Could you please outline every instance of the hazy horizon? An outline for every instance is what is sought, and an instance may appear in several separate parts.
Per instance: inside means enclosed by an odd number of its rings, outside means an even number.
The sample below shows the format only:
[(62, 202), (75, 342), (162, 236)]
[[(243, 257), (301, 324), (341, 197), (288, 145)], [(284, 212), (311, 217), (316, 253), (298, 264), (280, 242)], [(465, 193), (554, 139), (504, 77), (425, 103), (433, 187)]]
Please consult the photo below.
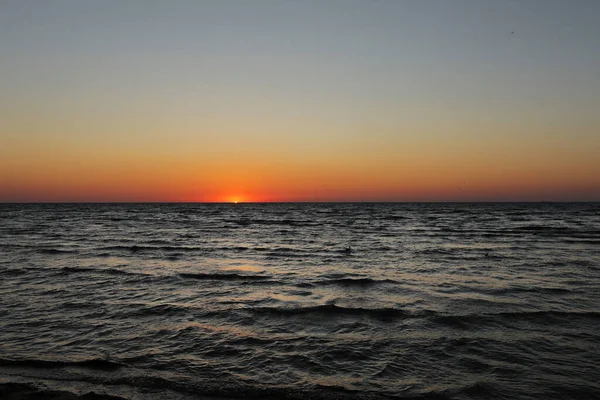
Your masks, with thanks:
[(343, 201), (70, 201), (54, 202), (40, 201), (18, 202), (0, 202), (0, 204), (11, 205), (9, 204), (21, 205), (34, 204), (60, 205), (79, 204), (83, 205), (88, 204), (104, 204), (108, 205), (113, 204), (117, 205), (136, 204), (175, 204), (225, 204), (229, 205), (260, 204), (536, 204), (540, 203), (573, 204), (591, 204), (600, 203), (600, 201), (593, 200), (573, 201), (535, 200), (525, 201), (502, 200), (494, 201), (474, 201), (464, 200), (446, 201), (442, 200), (438, 201), (376, 201), (354, 200), (345, 200)]

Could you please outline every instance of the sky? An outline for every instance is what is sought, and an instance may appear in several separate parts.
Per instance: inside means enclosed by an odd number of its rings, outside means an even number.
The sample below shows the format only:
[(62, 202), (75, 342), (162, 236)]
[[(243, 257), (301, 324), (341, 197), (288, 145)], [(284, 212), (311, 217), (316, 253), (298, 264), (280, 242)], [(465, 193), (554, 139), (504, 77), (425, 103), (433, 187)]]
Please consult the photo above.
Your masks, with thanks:
[(568, 0), (143, 0), (0, 0), (0, 202), (377, 201), (600, 201), (600, 0)]

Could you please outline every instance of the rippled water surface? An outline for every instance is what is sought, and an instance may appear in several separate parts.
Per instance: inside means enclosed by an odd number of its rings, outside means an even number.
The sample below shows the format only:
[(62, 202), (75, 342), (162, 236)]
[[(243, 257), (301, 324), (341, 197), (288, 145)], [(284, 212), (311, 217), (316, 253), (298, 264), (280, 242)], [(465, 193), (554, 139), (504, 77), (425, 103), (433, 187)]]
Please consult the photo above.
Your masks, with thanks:
[(41, 388), (110, 394), (130, 399), (186, 399), (201, 396), (275, 398), (295, 398), (574, 399), (600, 398), (600, 204), (256, 204), (0, 205), (0, 383), (23, 383)]

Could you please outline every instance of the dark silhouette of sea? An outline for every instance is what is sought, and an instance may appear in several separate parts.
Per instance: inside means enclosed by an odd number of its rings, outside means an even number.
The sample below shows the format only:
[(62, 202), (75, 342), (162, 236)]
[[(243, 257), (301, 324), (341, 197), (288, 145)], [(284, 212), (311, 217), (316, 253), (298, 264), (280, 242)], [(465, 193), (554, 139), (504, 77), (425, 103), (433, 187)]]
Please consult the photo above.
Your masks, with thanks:
[(600, 395), (600, 203), (465, 204), (337, 204), (0, 204), (0, 398), (170, 399), (219, 398), (318, 399), (599, 399)]

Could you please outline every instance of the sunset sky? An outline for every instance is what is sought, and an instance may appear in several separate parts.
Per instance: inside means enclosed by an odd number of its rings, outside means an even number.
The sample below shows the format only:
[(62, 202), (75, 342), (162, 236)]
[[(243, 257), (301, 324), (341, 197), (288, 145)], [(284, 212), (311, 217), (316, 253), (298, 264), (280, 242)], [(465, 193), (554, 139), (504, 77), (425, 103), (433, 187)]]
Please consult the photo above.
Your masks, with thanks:
[(116, 1), (0, 0), (0, 202), (124, 201), (479, 201), (600, 200), (600, 0), (264, 0)]

